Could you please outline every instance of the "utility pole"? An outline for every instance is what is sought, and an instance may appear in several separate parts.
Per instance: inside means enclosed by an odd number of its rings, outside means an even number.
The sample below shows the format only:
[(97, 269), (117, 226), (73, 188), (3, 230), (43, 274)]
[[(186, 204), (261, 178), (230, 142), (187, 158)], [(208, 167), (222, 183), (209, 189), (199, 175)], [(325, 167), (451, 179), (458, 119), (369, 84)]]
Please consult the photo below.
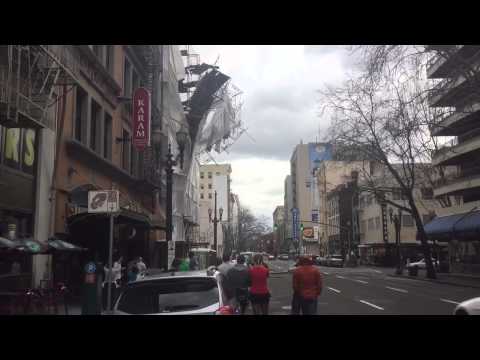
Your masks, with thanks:
[(214, 216), (212, 220), (212, 210), (208, 209), (209, 216), (209, 220), (214, 226), (214, 250), (218, 252), (217, 245), (217, 224), (222, 221), (223, 209), (224, 208), (219, 208), (219, 218), (217, 218), (217, 192), (215, 189), (214, 196)]

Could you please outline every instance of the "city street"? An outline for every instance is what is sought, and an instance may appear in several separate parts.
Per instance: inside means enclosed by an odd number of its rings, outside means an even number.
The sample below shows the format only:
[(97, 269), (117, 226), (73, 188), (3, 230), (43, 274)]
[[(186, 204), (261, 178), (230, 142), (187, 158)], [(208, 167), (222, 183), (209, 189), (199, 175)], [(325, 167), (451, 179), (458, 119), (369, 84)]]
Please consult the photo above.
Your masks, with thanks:
[[(323, 275), (324, 283), (323, 291), (318, 302), (318, 315), (451, 315), (457, 303), (480, 295), (479, 289), (441, 284), (406, 278), (398, 278), (387, 276), (392, 273), (394, 269), (370, 268), (363, 267), (355, 268), (334, 268), (321, 266), (320, 269)], [(294, 265), (292, 261), (283, 261), (276, 260), (269, 263), (272, 273), (269, 281), (269, 285), (272, 296), (270, 304), (270, 315), (289, 315), (292, 294), (291, 285), (292, 274), (281, 273), (275, 274), (276, 268), (285, 270)]]

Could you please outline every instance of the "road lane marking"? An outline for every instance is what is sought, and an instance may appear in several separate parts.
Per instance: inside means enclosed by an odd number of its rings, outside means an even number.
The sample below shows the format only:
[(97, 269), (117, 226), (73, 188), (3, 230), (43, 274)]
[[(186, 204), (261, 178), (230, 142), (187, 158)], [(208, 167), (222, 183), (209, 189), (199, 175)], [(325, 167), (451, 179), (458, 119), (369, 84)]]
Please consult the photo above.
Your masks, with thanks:
[(376, 305), (363, 300), (360, 300), (360, 302), (375, 308), (380, 310), (384, 310), (385, 309), (381, 307)]
[(451, 301), (453, 300), (443, 299), (441, 298), (440, 300), (444, 302), (455, 304), (457, 304), (455, 305), (459, 304), (459, 302)]
[(282, 310), (290, 310), (293, 308), (290, 306), (282, 306)]
[(403, 289), (395, 288), (387, 286), (386, 287), (386, 288), (391, 290), (400, 292), (404, 293), (408, 293), (408, 291)]
[(329, 287), (327, 287), (328, 289), (338, 293), (341, 293), (341, 291), (337, 289)]
[(372, 270), (377, 273), (382, 273), (382, 271), (376, 270)]
[(355, 279), (354, 280), (354, 281), (365, 284), (368, 284), (368, 282), (366, 281)]
[(336, 275), (336, 277), (341, 279), (345, 279), (345, 277), (338, 275)]

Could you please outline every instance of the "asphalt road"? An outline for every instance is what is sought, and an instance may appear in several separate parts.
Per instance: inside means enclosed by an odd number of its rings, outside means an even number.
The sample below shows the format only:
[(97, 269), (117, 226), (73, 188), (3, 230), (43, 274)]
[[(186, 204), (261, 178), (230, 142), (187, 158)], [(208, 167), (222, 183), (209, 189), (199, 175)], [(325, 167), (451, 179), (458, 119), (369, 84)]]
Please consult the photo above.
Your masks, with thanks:
[[(387, 276), (393, 273), (394, 269), (368, 268), (363, 267), (353, 268), (342, 268), (318, 267), (323, 274), (324, 286), (318, 305), (319, 315), (445, 315), (451, 315), (457, 303), (471, 298), (480, 296), (480, 289), (441, 284), (406, 278), (398, 278)], [(275, 273), (281, 271), (288, 271), (289, 267), (293, 266), (293, 262), (276, 260), (269, 263), (272, 273), (268, 283), (272, 296), (270, 304), (270, 315), (288, 315), (290, 311), (292, 293), (291, 286), (292, 275), (288, 273)]]

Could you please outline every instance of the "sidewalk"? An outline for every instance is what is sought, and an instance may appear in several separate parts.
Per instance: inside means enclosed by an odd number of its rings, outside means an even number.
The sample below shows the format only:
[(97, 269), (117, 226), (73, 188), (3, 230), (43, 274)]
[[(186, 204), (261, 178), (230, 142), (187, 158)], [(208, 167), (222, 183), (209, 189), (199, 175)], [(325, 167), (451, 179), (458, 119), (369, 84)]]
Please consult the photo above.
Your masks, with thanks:
[(439, 283), (457, 286), (477, 288), (480, 289), (480, 275), (475, 275), (456, 273), (436, 273), (437, 279), (427, 279), (425, 270), (420, 270), (418, 276), (409, 276), (407, 270), (404, 270), (404, 275), (397, 275), (393, 272), (388, 274), (388, 276), (406, 278)]

